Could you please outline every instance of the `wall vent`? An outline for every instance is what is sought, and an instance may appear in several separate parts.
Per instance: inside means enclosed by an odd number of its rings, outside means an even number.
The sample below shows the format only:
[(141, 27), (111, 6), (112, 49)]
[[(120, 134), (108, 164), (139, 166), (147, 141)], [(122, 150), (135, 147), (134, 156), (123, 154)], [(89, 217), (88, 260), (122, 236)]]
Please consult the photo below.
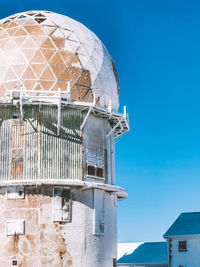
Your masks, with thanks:
[(56, 221), (61, 222), (70, 222), (71, 218), (71, 201), (70, 192), (70, 188), (62, 187), (56, 187), (58, 186), (54, 187), (53, 203), (52, 210), (53, 208), (52, 214), (53, 212), (53, 221), (56, 222)]
[(6, 222), (6, 232), (7, 236), (24, 235), (25, 233), (25, 221), (23, 220), (10, 220)]
[(7, 199), (24, 199), (24, 186), (10, 186), (8, 187), (7, 188)]

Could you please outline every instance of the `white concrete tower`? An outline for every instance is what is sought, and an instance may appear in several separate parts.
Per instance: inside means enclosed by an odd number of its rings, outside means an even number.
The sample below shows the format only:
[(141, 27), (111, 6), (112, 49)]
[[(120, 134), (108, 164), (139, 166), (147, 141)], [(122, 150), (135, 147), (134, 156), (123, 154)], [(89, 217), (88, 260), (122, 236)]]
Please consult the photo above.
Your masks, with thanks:
[(106, 49), (97, 36), (80, 23), (65, 16), (46, 11), (29, 11), (8, 17), (0, 21), (0, 245), (1, 249), (0, 262), (0, 267), (15, 266), (28, 267), (32, 266), (97, 267), (107, 267), (116, 266), (117, 242), (116, 217), (117, 201), (128, 196), (124, 189), (115, 186), (114, 144), (116, 139), (129, 130), (127, 115), (118, 113), (119, 93), (118, 83), (114, 64)]

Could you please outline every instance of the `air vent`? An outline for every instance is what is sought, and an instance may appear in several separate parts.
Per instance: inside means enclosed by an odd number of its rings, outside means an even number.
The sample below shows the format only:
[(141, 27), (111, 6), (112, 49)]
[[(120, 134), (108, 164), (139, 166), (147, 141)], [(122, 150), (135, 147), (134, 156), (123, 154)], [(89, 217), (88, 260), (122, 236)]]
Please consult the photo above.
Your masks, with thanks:
[(17, 260), (12, 260), (12, 264), (13, 266), (17, 266)]

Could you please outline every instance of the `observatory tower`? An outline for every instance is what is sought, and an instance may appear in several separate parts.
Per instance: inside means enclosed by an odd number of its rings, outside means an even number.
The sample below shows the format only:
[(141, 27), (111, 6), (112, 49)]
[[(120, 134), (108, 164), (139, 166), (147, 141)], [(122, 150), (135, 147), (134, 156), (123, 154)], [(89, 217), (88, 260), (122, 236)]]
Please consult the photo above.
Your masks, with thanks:
[(117, 201), (127, 197), (126, 191), (119, 187), (115, 186), (114, 142), (129, 130), (127, 115), (118, 113), (119, 97), (118, 83), (114, 64), (105, 47), (94, 33), (78, 22), (65, 16), (46, 11), (30, 11), (8, 17), (0, 21), (0, 245), (1, 249), (0, 258), (0, 266), (5, 267), (14, 265), (24, 267), (38, 266), (89, 267), (107, 267), (116, 266), (116, 248), (117, 242), (116, 217)]

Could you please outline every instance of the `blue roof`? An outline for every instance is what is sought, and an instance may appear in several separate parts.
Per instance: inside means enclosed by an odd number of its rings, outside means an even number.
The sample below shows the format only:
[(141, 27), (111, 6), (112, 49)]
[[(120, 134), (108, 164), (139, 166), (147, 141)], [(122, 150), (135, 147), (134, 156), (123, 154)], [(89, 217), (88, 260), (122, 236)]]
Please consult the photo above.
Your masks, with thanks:
[(168, 258), (167, 247), (166, 242), (147, 242), (143, 244), (142, 244), (138, 247), (136, 249), (133, 253), (127, 255), (127, 253), (116, 262), (121, 263), (142, 264), (168, 264)]
[(173, 224), (167, 231), (164, 235), (164, 237), (172, 236), (193, 235), (199, 235), (200, 233), (200, 212), (192, 212), (190, 213), (182, 213)]

